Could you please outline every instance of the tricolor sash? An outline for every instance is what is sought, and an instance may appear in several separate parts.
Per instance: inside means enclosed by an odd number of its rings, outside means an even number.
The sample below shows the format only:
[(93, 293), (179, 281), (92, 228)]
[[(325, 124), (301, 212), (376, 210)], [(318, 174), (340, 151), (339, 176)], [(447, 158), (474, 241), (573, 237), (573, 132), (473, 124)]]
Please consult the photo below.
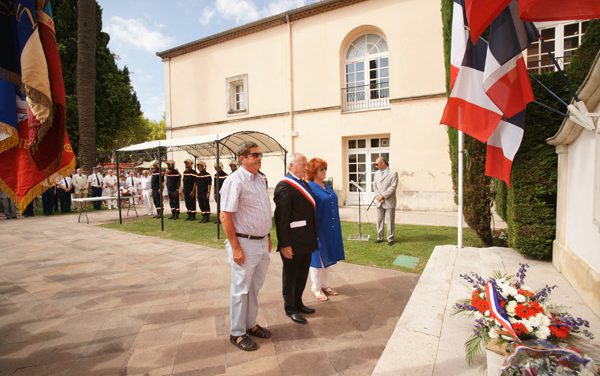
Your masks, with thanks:
[(310, 193), (303, 186), (293, 179), (292, 179), (288, 177), (285, 177), (281, 180), (289, 184), (296, 189), (312, 204), (313, 208), (317, 209), (316, 208), (316, 204), (314, 199)]
[(505, 329), (507, 333), (514, 337), (517, 342), (521, 342), (508, 319), (500, 313), (499, 308), (499, 303), (497, 297), (497, 293), (492, 283), (488, 282), (485, 286), (486, 296), (489, 306), (491, 316)]

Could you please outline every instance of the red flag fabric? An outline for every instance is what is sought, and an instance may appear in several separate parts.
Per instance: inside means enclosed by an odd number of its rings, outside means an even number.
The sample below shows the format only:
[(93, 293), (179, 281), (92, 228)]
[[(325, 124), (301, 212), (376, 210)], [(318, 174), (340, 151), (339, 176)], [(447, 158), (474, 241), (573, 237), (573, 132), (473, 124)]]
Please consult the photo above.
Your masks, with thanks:
[(525, 122), (525, 111), (522, 112), (509, 119), (503, 119), (496, 128), (488, 140), (486, 148), (486, 175), (504, 181), (508, 187), (511, 187), (510, 179), (513, 160), (520, 146), (523, 137)]
[(600, 18), (600, 0), (520, 0), (519, 5), (519, 11), (521, 19), (528, 21), (537, 21), (578, 20), (582, 20)]
[(72, 173), (75, 167), (75, 157), (66, 132), (63, 136), (64, 146), (59, 164), (51, 170), (39, 170), (33, 161), (29, 151), (30, 144), (29, 140), (28, 111), (25, 101), (17, 96), (19, 123), (19, 145), (0, 154), (1, 161), (0, 166), (0, 188), (14, 201), (16, 206), (22, 211), (36, 197), (40, 195), (49, 187), (54, 185), (59, 179)]
[(471, 41), (475, 44), (478, 39), (491, 23), (506, 7), (512, 0), (497, 0), (493, 1), (475, 0), (465, 0), (466, 14), (467, 19), (470, 30)]

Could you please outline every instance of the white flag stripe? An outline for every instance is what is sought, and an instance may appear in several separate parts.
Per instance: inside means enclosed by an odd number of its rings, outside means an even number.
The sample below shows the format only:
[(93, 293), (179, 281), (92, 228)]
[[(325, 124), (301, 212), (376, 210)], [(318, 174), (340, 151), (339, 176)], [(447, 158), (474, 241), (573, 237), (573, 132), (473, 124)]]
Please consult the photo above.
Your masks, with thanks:
[(485, 69), (484, 71), (483, 82), (484, 89), (487, 90), (501, 78), (515, 68), (517, 64), (518, 59), (522, 58), (522, 54), (517, 55), (503, 65), (501, 66), (489, 49), (487, 51)]
[(453, 4), (452, 33), (451, 60), (451, 65), (452, 65), (460, 69), (462, 65), (463, 58), (465, 53), (468, 37), (468, 32), (465, 27), (464, 15), (462, 6), (455, 1)]
[(483, 72), (469, 67), (462, 66), (450, 96), (451, 97), (459, 98), (476, 105), (487, 109), (496, 113), (501, 114), (500, 109), (491, 101), (482, 85), (483, 77)]
[(489, 138), (487, 144), (493, 146), (495, 146), (502, 149), (504, 156), (511, 161), (513, 160), (520, 146), (523, 136), (524, 130), (521, 128), (513, 124), (503, 120), (501, 120), (496, 128)]

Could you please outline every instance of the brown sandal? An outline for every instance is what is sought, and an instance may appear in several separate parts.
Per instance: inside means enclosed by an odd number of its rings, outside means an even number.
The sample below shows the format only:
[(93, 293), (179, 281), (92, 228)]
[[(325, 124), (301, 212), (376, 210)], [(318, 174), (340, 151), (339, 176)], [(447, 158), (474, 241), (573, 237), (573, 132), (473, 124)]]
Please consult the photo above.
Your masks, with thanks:
[(248, 329), (246, 333), (249, 335), (254, 336), (260, 338), (269, 338), (271, 337), (271, 333), (268, 329), (264, 328), (257, 324), (256, 324), (255, 328)]
[[(230, 342), (237, 347), (242, 350), (247, 351), (253, 351), (257, 349), (257, 344), (249, 337), (247, 335), (237, 336), (230, 335)], [(238, 342), (238, 338), (239, 338), (242, 337), (242, 340)]]

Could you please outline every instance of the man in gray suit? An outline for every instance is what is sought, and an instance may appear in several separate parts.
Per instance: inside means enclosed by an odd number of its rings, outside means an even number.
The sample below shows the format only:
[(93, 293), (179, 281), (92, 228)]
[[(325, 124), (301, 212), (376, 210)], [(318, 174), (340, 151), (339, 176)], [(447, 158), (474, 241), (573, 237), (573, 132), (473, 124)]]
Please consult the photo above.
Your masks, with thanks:
[(384, 223), (384, 218), (387, 228), (387, 241), (389, 246), (393, 245), (394, 241), (395, 218), (396, 196), (396, 190), (398, 183), (398, 177), (397, 172), (390, 170), (388, 161), (384, 157), (380, 157), (374, 162), (379, 171), (374, 174), (374, 180), (373, 185), (376, 195), (375, 202), (377, 209), (377, 236), (376, 243), (383, 243)]

